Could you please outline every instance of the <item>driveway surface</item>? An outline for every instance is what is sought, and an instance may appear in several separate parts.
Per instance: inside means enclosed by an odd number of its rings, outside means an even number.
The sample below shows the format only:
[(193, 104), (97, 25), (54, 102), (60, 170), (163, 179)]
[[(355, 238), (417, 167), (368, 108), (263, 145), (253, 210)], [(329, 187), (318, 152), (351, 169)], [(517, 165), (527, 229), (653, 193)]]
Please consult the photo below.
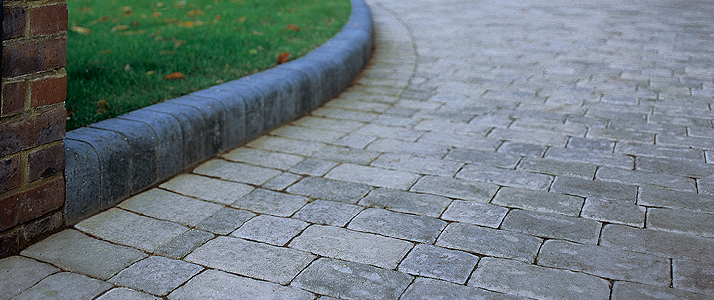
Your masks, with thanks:
[(312, 113), (210, 161), (26, 249), (21, 255), (0, 260), (0, 298), (28, 299), (358, 299), (714, 299), (714, 111), (714, 1), (653, 0), (649, 1), (531, 1), (503, 0), (481, 1), (371, 0), (377, 35), (372, 61), (348, 90)]

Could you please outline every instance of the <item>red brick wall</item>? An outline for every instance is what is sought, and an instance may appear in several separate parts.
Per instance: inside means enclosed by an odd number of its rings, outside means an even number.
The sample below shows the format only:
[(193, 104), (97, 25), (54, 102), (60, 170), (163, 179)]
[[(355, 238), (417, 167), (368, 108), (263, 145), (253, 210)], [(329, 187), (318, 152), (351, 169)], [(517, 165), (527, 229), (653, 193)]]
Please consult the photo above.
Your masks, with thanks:
[(64, 0), (3, 0), (2, 66), (2, 99), (0, 103), (0, 258), (17, 253), (28, 244), (64, 226), (62, 211), (65, 189), (63, 173), (64, 169), (64, 139), (66, 114), (64, 105), (67, 79), (64, 67), (66, 63), (66, 44), (68, 23), (67, 8)]

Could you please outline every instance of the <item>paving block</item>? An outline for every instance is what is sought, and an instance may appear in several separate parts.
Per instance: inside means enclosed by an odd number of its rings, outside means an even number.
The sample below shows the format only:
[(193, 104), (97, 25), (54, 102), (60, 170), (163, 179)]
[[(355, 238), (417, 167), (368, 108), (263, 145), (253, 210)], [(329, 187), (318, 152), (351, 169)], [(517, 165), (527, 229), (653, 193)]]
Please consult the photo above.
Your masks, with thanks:
[(193, 97), (201, 97), (213, 99), (225, 107), (225, 126), (222, 128), (224, 132), (224, 138), (223, 143), (224, 149), (230, 149), (241, 145), (247, 140), (246, 127), (246, 104), (244, 100), (239, 94), (227, 91), (216, 89), (206, 89), (189, 94)]
[(578, 216), (585, 200), (579, 197), (547, 192), (516, 188), (505, 187), (500, 189), (494, 198), (491, 203), (503, 206), (523, 209), (532, 211), (548, 213), (556, 213), (571, 216)]
[(373, 161), (380, 153), (376, 151), (344, 147), (329, 145), (314, 153), (314, 158), (329, 160), (338, 162), (342, 162), (355, 164), (366, 165)]
[(176, 300), (179, 299), (231, 299), (239, 295), (246, 299), (284, 299), (307, 300), (314, 299), (314, 295), (308, 292), (298, 289), (290, 287), (285, 287), (277, 284), (229, 274), (221, 271), (209, 269), (193, 278), (184, 285), (169, 294), (168, 299)]
[(609, 279), (643, 283), (652, 285), (668, 287), (671, 281), (670, 263), (668, 259), (651, 255), (592, 245), (585, 245), (556, 240), (547, 240), (542, 247), (538, 256), (538, 265), (560, 269), (567, 269)]
[(373, 166), (403, 171), (407, 171), (415, 173), (451, 177), (459, 171), (463, 164), (457, 162), (435, 158), (416, 156), (405, 154), (387, 154), (389, 153), (381, 155), (369, 165)]
[(587, 198), (581, 212), (581, 217), (596, 220), (601, 222), (623, 224), (638, 227), (644, 227), (646, 208), (642, 206), (635, 205), (628, 202), (624, 202), (615, 200), (606, 200), (594, 198)]
[(225, 144), (227, 129), (226, 131), (227, 113), (226, 108), (221, 101), (212, 98), (198, 97), (191, 95), (187, 95), (169, 100), (161, 103), (166, 103), (177, 104), (191, 107), (199, 111), (205, 123), (205, 129), (204, 134), (206, 141), (206, 153), (208, 157), (218, 153), (228, 148)]
[(494, 138), (483, 138), (448, 132), (426, 132), (416, 141), (424, 143), (440, 145), (450, 147), (458, 147), (465, 148), (488, 151), (495, 151), (501, 143), (502, 140)]
[(444, 158), (447, 159), (461, 162), (486, 165), (509, 169), (515, 168), (521, 158), (520, 156), (508, 154), (501, 152), (495, 152), (485, 151), (463, 148), (455, 148)]
[(304, 206), (308, 202), (308, 198), (300, 196), (283, 193), (262, 189), (256, 189), (250, 193), (236, 200), (231, 206), (242, 209), (248, 210), (257, 213), (262, 213), (286, 217), (290, 216)]
[(398, 270), (412, 275), (439, 279), (460, 284), (465, 284), (472, 271), (478, 262), (479, 257), (468, 253), (452, 250), (430, 245), (418, 244), (407, 256), (400, 264)]
[(438, 195), (448, 197), (475, 201), (484, 203), (489, 202), (498, 189), (497, 185), (489, 183), (468, 181), (460, 179), (435, 176), (423, 176), (411, 189), (411, 191)]
[(355, 217), (350, 222), (347, 228), (358, 231), (369, 232), (391, 237), (432, 244), (448, 223), (432, 217), (410, 215), (374, 208), (368, 208), (360, 213)]
[(713, 299), (710, 296), (688, 292), (683, 290), (675, 289), (667, 287), (659, 287), (636, 283), (617, 281), (614, 285), (611, 300), (645, 299), (662, 300), (676, 300), (680, 299), (695, 300)]
[(209, 240), (215, 237), (213, 234), (202, 230), (192, 229), (178, 236), (166, 244), (163, 245), (156, 249), (155, 253), (157, 254), (176, 259), (181, 259), (194, 250)]
[(114, 288), (110, 290), (98, 298), (95, 299), (99, 300), (159, 300), (159, 298), (153, 296), (145, 293), (122, 287)]
[[(333, 142), (331, 144), (350, 148), (363, 149), (378, 138), (374, 137), (359, 135), (348, 134)], [(373, 150), (379, 151), (381, 150), (375, 149), (368, 149)], [(380, 152), (386, 152), (385, 150)]]
[(602, 224), (593, 220), (575, 217), (571, 217), (554, 214), (539, 213), (522, 210), (511, 210), (502, 223), (501, 228), (529, 234), (546, 238), (550, 238), (563, 239), (581, 243), (597, 244)]
[[(447, 154), (449, 149), (448, 147), (439, 145), (417, 142), (413, 142), (396, 139), (384, 138), (379, 138), (373, 142), (364, 144), (365, 146), (369, 144), (366, 149), (380, 152), (393, 153), (403, 153), (429, 157), (433, 157), (440, 158)], [(360, 135), (354, 135), (354, 137), (367, 137)], [(368, 140), (373, 140), (373, 137)], [(353, 135), (347, 136), (352, 137)]]
[(316, 293), (346, 299), (398, 299), (412, 280), (411, 276), (395, 271), (382, 269), (359, 263), (327, 258), (321, 258), (313, 263), (292, 282), (291, 286), (307, 290)]
[(298, 174), (306, 175), (311, 176), (322, 176), (326, 173), (333, 168), (338, 165), (338, 163), (319, 159), (308, 158), (303, 160), (290, 168), (289, 171)]
[(268, 136), (263, 136), (248, 143), (247, 146), (262, 149), (304, 156), (311, 156), (326, 146), (325, 144), (318, 142), (297, 140), (280, 137)]
[(658, 187), (650, 186), (641, 186), (639, 197), (637, 204), (652, 207), (662, 207), (687, 210), (698, 212), (714, 212), (714, 196), (703, 194), (691, 193), (674, 191)]
[(302, 126), (284, 125), (270, 132), (273, 135), (289, 138), (301, 140), (322, 142), (325, 143), (331, 143), (345, 135), (345, 132), (333, 131), (322, 129)]
[(196, 227), (199, 229), (211, 232), (220, 235), (226, 235), (232, 232), (249, 219), (255, 216), (255, 214), (244, 210), (241, 210), (225, 207), (200, 222)]
[(536, 237), (515, 232), (495, 229), (460, 223), (450, 223), (438, 239), (435, 245), (447, 248), (456, 249), (482, 255), (515, 259), (521, 261), (531, 263), (534, 261), (542, 240)]
[(222, 204), (229, 204), (235, 201), (235, 199), (243, 196), (251, 192), (254, 188), (245, 184), (227, 181), (191, 174), (182, 174), (160, 185), (160, 187), (177, 193), (194, 197), (209, 201), (216, 202)]
[(73, 225), (84, 219), (101, 211), (101, 203), (99, 200), (101, 196), (101, 180), (100, 176), (96, 176), (96, 172), (100, 169), (100, 162), (98, 154), (89, 143), (69, 139), (65, 139), (65, 203), (64, 210), (66, 221), (68, 225)]
[(418, 175), (413, 173), (400, 171), (388, 170), (380, 168), (349, 164), (341, 164), (330, 171), (325, 177), (332, 179), (353, 182), (375, 186), (407, 190), (421, 177)]
[(239, 147), (221, 156), (227, 159), (233, 161), (246, 163), (258, 166), (283, 170), (285, 171), (305, 158), (295, 155), (274, 152), (258, 149), (243, 147)]
[(375, 136), (381, 138), (386, 138), (399, 139), (413, 142), (417, 140), (417, 139), (425, 133), (421, 130), (415, 130), (392, 126), (387, 126), (370, 123), (365, 125), (353, 132), (355, 134), (370, 136)]
[(217, 237), (195, 250), (185, 258), (186, 261), (221, 270), (245, 276), (268, 281), (284, 285), (288, 283), (316, 257), (309, 253), (289, 248), (282, 248), (260, 243), (229, 237)]
[(586, 197), (592, 197), (602, 199), (627, 201), (633, 204), (635, 203), (637, 195), (637, 186), (622, 184), (597, 180), (587, 180), (578, 178), (563, 176), (557, 176), (551, 188), (551, 192), (575, 195)]
[(646, 229), (639, 229), (621, 225), (606, 225), (602, 231), (600, 244), (605, 246), (672, 258), (691, 259), (714, 258), (714, 240), (677, 233)]
[(142, 216), (116, 208), (112, 208), (108, 210), (83, 221), (74, 226), (77, 229), (84, 232), (101, 238), (114, 243), (135, 247), (150, 252), (173, 239), (188, 230), (188, 228), (172, 222), (158, 220)]
[(295, 117), (296, 106), (295, 99), (297, 90), (295, 82), (289, 77), (274, 70), (268, 70), (247, 76), (237, 80), (251, 86), (260, 91), (263, 96), (264, 102), (263, 111), (261, 115), (265, 129), (271, 129), (283, 124)]
[(632, 157), (621, 154), (615, 154), (603, 152), (595, 152), (587, 150), (568, 149), (560, 148), (550, 148), (545, 154), (544, 158), (560, 161), (582, 163), (619, 168), (630, 170), (634, 168), (634, 160)]
[(594, 178), (597, 167), (596, 165), (586, 163), (568, 162), (546, 159), (534, 158), (526, 157), (519, 163), (518, 168), (520, 170), (538, 173), (553, 175), (576, 177), (589, 180)]
[(246, 222), (237, 230), (231, 234), (233, 236), (266, 243), (277, 246), (283, 246), (305, 229), (309, 224), (299, 220), (287, 218), (283, 218), (266, 215), (260, 215)]
[[(83, 274), (105, 280), (135, 262), (148, 256), (138, 250), (89, 237), (75, 230), (67, 229), (51, 236), (34, 245), (22, 251), (22, 255), (53, 264), (67, 271)], [(39, 271), (48, 269), (37, 262)]]
[(363, 233), (337, 227), (317, 225), (312, 225), (304, 231), (289, 244), (289, 247), (317, 254), (323, 256), (372, 265), (383, 268), (390, 269), (395, 269), (397, 265), (413, 246), (410, 242), (368, 233)]
[[(352, 109), (339, 107), (331, 107), (338, 101), (330, 101), (326, 106), (318, 108), (310, 112), (311, 115), (336, 119), (342, 119), (354, 121), (365, 122), (369, 122), (375, 119), (379, 114), (374, 112), (357, 111)], [(353, 101), (348, 101), (345, 103), (353, 103)]]
[(603, 181), (608, 181), (634, 185), (654, 185), (680, 191), (691, 192), (697, 192), (695, 179), (680, 176), (665, 174), (634, 171), (603, 167), (599, 169), (596, 175), (596, 178)]
[(61, 271), (53, 266), (20, 256), (11, 256), (0, 260), (0, 288), (3, 292), (2, 299), (11, 299), (22, 292), (48, 276), (52, 274)]
[(156, 112), (162, 112), (170, 115), (179, 121), (181, 128), (183, 144), (184, 162), (184, 167), (192, 165), (199, 162), (208, 156), (216, 153), (217, 148), (220, 144), (217, 145), (214, 140), (214, 133), (211, 128), (207, 127), (206, 121), (200, 110), (194, 107), (175, 103), (161, 102), (144, 109)]
[(457, 175), (456, 173), (456, 178), (475, 181), (479, 181), (507, 186), (520, 187), (535, 190), (547, 190), (550, 186), (554, 176), (526, 172), (515, 170), (511, 170), (479, 165), (466, 164)]
[(605, 140), (586, 138), (577, 137), (573, 136), (569, 140), (566, 148), (573, 149), (586, 150), (593, 151), (610, 152), (610, 153), (614, 151), (615, 143), (611, 141)]
[(268, 189), (279, 191), (283, 191), (284, 190), (298, 181), (304, 177), (302, 176), (286, 172), (283, 173), (273, 178), (262, 185), (263, 188)]
[(621, 153), (634, 155), (639, 158), (644, 157), (663, 158), (668, 159), (697, 160), (701, 161), (704, 157), (701, 150), (688, 148), (665, 147), (660, 145), (648, 145), (636, 143), (618, 143), (615, 148), (615, 153)]
[(170, 221), (189, 226), (195, 226), (204, 219), (213, 214), (223, 207), (220, 205), (199, 200), (163, 190), (155, 188), (137, 195), (119, 204), (118, 207), (141, 214), (159, 219)]
[(316, 200), (309, 203), (293, 215), (294, 218), (316, 224), (329, 225), (340, 227), (344, 226), (356, 215), (363, 209), (363, 207), (356, 205), (339, 202), (323, 200)]
[(598, 299), (602, 300), (609, 299), (610, 293), (609, 283), (605, 280), (594, 276), (563, 270), (546, 268), (506, 259), (488, 258), (483, 258), (469, 281), (467, 285), (519, 296), (540, 299)]
[(647, 172), (671, 174), (694, 178), (701, 178), (709, 176), (714, 173), (714, 166), (706, 163), (702, 160), (696, 161), (677, 159), (658, 158), (638, 157), (636, 160), (636, 169)]
[(510, 141), (506, 141), (498, 148), (498, 152), (500, 152), (518, 156), (524, 156), (540, 158), (543, 155), (547, 148), (547, 146), (542, 145), (523, 143)]
[(443, 281), (419, 277), (412, 283), (400, 299), (409, 300), (420, 300), (443, 299), (461, 300), (478, 299), (501, 300), (508, 300), (523, 299), (519, 297), (503, 294), (472, 287), (451, 283)]
[(226, 161), (219, 159), (213, 159), (197, 167), (193, 172), (198, 174), (216, 177), (226, 180), (250, 184), (257, 185), (263, 184), (272, 178), (282, 173), (278, 170), (259, 167), (241, 163), (235, 163)]
[(63, 272), (49, 276), (12, 299), (27, 300), (45, 299), (51, 297), (57, 299), (68, 299), (87, 300), (92, 299), (105, 291), (110, 289), (112, 285), (108, 283), (82, 275), (67, 272)]
[(321, 117), (317, 116), (305, 116), (293, 122), (292, 124), (315, 128), (320, 129), (343, 132), (346, 133), (352, 132), (361, 127), (366, 123), (356, 121), (342, 120), (330, 118)]
[(235, 102), (242, 102), (245, 106), (245, 141), (256, 138), (266, 130), (263, 126), (263, 121), (261, 117), (263, 113), (264, 105), (264, 97), (260, 91), (238, 80), (227, 82), (207, 89), (211, 95), (214, 90), (219, 92), (228, 93), (236, 98)]
[(708, 150), (714, 150), (714, 143), (711, 139), (707, 138), (692, 137), (688, 136), (687, 137), (668, 134), (658, 134), (656, 138), (656, 144), (666, 146), (677, 147), (694, 148)]
[(440, 218), (449, 221), (454, 221), (488, 227), (498, 228), (508, 211), (508, 208), (495, 205), (475, 202), (471, 201), (454, 200)]
[(603, 128), (591, 128), (588, 132), (587, 136), (590, 138), (606, 139), (615, 141), (620, 142), (634, 142), (646, 144), (653, 144), (655, 138), (653, 133), (643, 132), (639, 131), (635, 131), (623, 129)]
[(677, 210), (679, 209), (649, 208), (647, 211), (647, 216), (646, 227), (652, 229), (669, 231), (695, 235), (710, 238), (714, 237), (714, 214)]
[(203, 270), (202, 267), (179, 260), (175, 260), (159, 256), (152, 256), (136, 263), (116, 275), (108, 281), (120, 286), (125, 286), (159, 296), (164, 296)]
[(714, 295), (714, 260), (710, 259), (700, 260), (689, 260), (675, 259), (672, 261), (673, 279), (673, 287), (679, 289), (687, 290), (693, 292), (705, 295)]
[(382, 188), (378, 188), (373, 190), (366, 196), (359, 201), (359, 205), (386, 209), (394, 211), (434, 217), (439, 217), (452, 200), (444, 197), (432, 195), (409, 192), (394, 189)]

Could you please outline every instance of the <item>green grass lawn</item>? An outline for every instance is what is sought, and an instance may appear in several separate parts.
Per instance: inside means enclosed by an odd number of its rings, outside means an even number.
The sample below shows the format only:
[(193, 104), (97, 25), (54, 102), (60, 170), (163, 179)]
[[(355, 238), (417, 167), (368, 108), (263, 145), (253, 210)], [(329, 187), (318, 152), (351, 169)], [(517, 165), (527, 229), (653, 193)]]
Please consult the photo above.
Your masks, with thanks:
[[(278, 55), (283, 52), (290, 53), (290, 60), (304, 55), (336, 34), (348, 19), (351, 9), (350, 0), (192, 0), (174, 1), (134, 0), (68, 0), (70, 26), (67, 49), (68, 96), (66, 104), (68, 111), (67, 129), (71, 130), (101, 120), (263, 70), (276, 65)], [(172, 76), (180, 79), (165, 79), (175, 72)]]

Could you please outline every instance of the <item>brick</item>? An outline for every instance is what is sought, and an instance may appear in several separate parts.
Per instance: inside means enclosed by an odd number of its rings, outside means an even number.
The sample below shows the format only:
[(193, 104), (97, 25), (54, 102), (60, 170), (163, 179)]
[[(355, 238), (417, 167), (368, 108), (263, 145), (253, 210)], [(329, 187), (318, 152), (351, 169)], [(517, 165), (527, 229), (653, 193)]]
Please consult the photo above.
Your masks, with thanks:
[(40, 299), (47, 297), (47, 295), (60, 299), (91, 299), (112, 288), (111, 284), (82, 275), (66, 272), (62, 272), (50, 276), (44, 279), (32, 287), (26, 290), (13, 299), (23, 300)]
[(615, 148), (615, 153), (621, 153), (635, 155), (639, 157), (650, 157), (670, 159), (680, 159), (697, 160), (701, 161), (703, 158), (702, 150), (687, 148), (683, 148), (665, 147), (661, 145), (646, 145), (635, 143), (618, 143)]
[(304, 160), (291, 167), (289, 170), (291, 172), (304, 175), (315, 176), (321, 176), (325, 174), (339, 163), (318, 159), (308, 158)]
[(349, 164), (341, 164), (328, 173), (325, 177), (332, 179), (352, 182), (382, 187), (401, 189), (408, 189), (421, 177), (418, 175), (413, 173), (400, 171), (388, 170), (380, 168)]
[(12, 77), (39, 72), (47, 70), (52, 70), (64, 67), (66, 64), (66, 39), (62, 38), (50, 40), (18, 44), (14, 44), (3, 48), (3, 77)]
[(483, 138), (448, 132), (427, 132), (416, 141), (423, 143), (440, 145), (450, 147), (458, 147), (488, 151), (495, 151), (501, 143), (501, 140), (493, 138)]
[(288, 218), (283, 218), (266, 215), (261, 215), (251, 219), (246, 222), (237, 230), (231, 234), (233, 236), (265, 243), (277, 246), (283, 246), (306, 228), (309, 224), (299, 220)]
[(685, 211), (675, 209), (653, 208), (647, 209), (647, 218), (646, 227), (659, 230), (663, 230), (688, 234), (711, 238), (714, 237), (714, 214)]
[(499, 152), (515, 155), (534, 157), (542, 157), (548, 146), (509, 141), (505, 141), (498, 149), (498, 153)]
[(47, 213), (60, 208), (64, 203), (65, 196), (64, 179), (61, 178), (29, 190), (18, 194), (11, 195), (4, 199), (0, 200), (0, 231), (3, 231), (16, 225), (21, 224), (41, 216)]
[(479, 260), (478, 256), (459, 251), (447, 249), (430, 245), (418, 244), (400, 264), (398, 270), (412, 275), (440, 279), (464, 285)]
[(367, 165), (376, 158), (379, 154), (378, 152), (369, 150), (341, 147), (329, 145), (316, 152), (313, 157), (328, 160), (339, 162), (343, 162), (363, 165)]
[(3, 27), (2, 34), (3, 32), (2, 41), (16, 38), (21, 37), (25, 35), (26, 25), (26, 11), (24, 7), (16, 6), (12, 7), (3, 5)]
[(213, 159), (201, 165), (194, 170), (194, 172), (203, 175), (218, 177), (225, 180), (250, 184), (257, 185), (263, 184), (272, 178), (282, 173), (278, 170), (259, 167), (241, 163), (235, 163), (217, 159)]
[(703, 162), (704, 160), (694, 161), (678, 159), (656, 158), (638, 157), (636, 160), (636, 170), (648, 172), (671, 174), (695, 178), (702, 178), (714, 174), (714, 166)]
[(251, 192), (254, 188), (246, 184), (228, 181), (190, 174), (182, 174), (160, 185), (160, 187), (177, 193), (194, 197), (205, 200), (222, 204), (231, 204), (237, 199)]
[(326, 258), (321, 258), (312, 264), (292, 282), (291, 286), (321, 294), (346, 299), (398, 299), (413, 278), (401, 272), (386, 270), (358, 263)]
[(32, 182), (41, 179), (50, 177), (65, 170), (65, 154), (64, 143), (60, 143), (45, 149), (34, 151), (28, 155), (28, 182)]
[(594, 198), (587, 198), (581, 212), (581, 217), (596, 220), (601, 222), (622, 224), (639, 227), (644, 227), (646, 208), (642, 206), (635, 205), (630, 203), (614, 200), (606, 200)]
[(666, 174), (645, 172), (625, 170), (616, 168), (610, 168), (604, 167), (599, 169), (596, 175), (596, 179), (621, 183), (635, 185), (655, 185), (680, 191), (691, 192), (697, 192), (695, 181), (694, 179), (680, 176)]
[(534, 261), (541, 244), (542, 240), (536, 237), (515, 232), (489, 228), (455, 222), (450, 224), (444, 231), (438, 239), (435, 245), (447, 248), (461, 250), (480, 255), (508, 258), (530, 263)]
[(474, 182), (460, 179), (435, 176), (423, 176), (411, 189), (411, 191), (438, 195), (441, 196), (481, 202), (485, 203), (489, 202), (498, 189), (498, 186), (494, 184), (481, 182)]
[(38, 116), (34, 121), (34, 136), (36, 144), (39, 145), (45, 144), (61, 140), (65, 137), (65, 130), (66, 112), (65, 108), (59, 108), (44, 113)]
[(531, 173), (522, 171), (497, 168), (493, 167), (467, 164), (456, 174), (456, 178), (468, 180), (480, 181), (490, 183), (506, 186), (520, 187), (535, 190), (546, 190), (550, 187), (553, 177), (548, 175)]
[(602, 232), (600, 245), (623, 249), (637, 252), (672, 258), (693, 259), (714, 258), (714, 240), (677, 233), (648, 229), (641, 229), (633, 228), (622, 225), (606, 225)]
[(614, 149), (615, 143), (611, 141), (595, 139), (575, 137), (571, 137), (568, 142), (567, 147), (568, 148), (593, 151), (612, 152)]
[(268, 281), (284, 285), (291, 281), (296, 275), (315, 259), (315, 256), (309, 253), (290, 248), (284, 248), (253, 242), (231, 237), (217, 237), (195, 250), (184, 259), (186, 261), (245, 276)]
[(452, 200), (444, 197), (397, 190), (384, 188), (379, 188), (372, 191), (365, 197), (360, 200), (359, 204), (364, 206), (381, 208), (399, 212), (409, 213), (434, 217), (439, 217)]
[(237, 295), (249, 299), (284, 299), (307, 300), (314, 299), (314, 295), (306, 291), (290, 287), (285, 287), (277, 284), (234, 275), (216, 270), (209, 269), (191, 279), (184, 285), (169, 294), (168, 299), (208, 299), (212, 298), (221, 299), (231, 299)]
[(273, 152), (257, 149), (244, 147), (240, 147), (223, 155), (223, 157), (231, 161), (242, 162), (264, 167), (286, 170), (304, 159), (300, 156)]
[(31, 106), (34, 108), (63, 102), (66, 100), (67, 90), (67, 75), (57, 78), (46, 78), (31, 82)]
[(443, 229), (448, 223), (431, 217), (403, 214), (375, 208), (370, 208), (361, 212), (351, 220), (347, 228), (358, 231), (374, 233), (390, 237), (392, 237), (430, 244), (434, 242)]
[(3, 193), (7, 191), (11, 190), (20, 186), (22, 177), (20, 163), (20, 156), (13, 156), (6, 159), (0, 160), (0, 193)]
[(481, 164), (503, 168), (512, 169), (517, 165), (520, 159), (520, 156), (511, 155), (503, 153), (461, 148), (457, 148), (450, 151), (450, 152), (445, 158), (445, 159), (468, 163)]
[(396, 170), (413, 172), (415, 173), (451, 177), (459, 171), (463, 164), (458, 162), (436, 158), (416, 156), (405, 154), (382, 154), (374, 161), (369, 165), (373, 166)]
[(673, 287), (679, 289), (687, 290), (689, 291), (706, 295), (714, 295), (714, 282), (711, 277), (714, 277), (714, 260), (706, 260), (702, 261), (694, 260), (686, 260), (676, 259), (672, 261), (673, 277)]
[(572, 216), (578, 216), (584, 201), (582, 198), (578, 197), (547, 192), (505, 187), (503, 187), (494, 198), (491, 203), (503, 206), (510, 207), (519, 208), (532, 211), (550, 213), (557, 213)]
[(472, 275), (467, 285), (524, 297), (540, 299), (594, 299), (602, 300), (609, 299), (610, 293), (609, 283), (605, 280), (594, 276), (563, 270), (545, 268), (510, 260), (491, 258), (483, 258)]
[(22, 229), (24, 242), (25, 241), (29, 243), (34, 243), (54, 232), (66, 227), (63, 213), (61, 210), (57, 210), (25, 224)]
[(454, 200), (441, 217), (441, 219), (489, 227), (498, 228), (509, 209), (495, 205), (481, 203), (470, 201)]
[(9, 257), (7, 256), (18, 254), (24, 245), (24, 241), (22, 241), (23, 244), (21, 245), (21, 237), (22, 233), (20, 229), (16, 230), (8, 230), (0, 233), (0, 257)]
[(325, 147), (325, 144), (319, 142), (295, 140), (281, 137), (263, 136), (248, 143), (247, 146), (268, 150), (305, 156), (310, 156), (324, 147)]
[(28, 118), (0, 124), (0, 157), (3, 157), (12, 154), (34, 147), (36, 144), (36, 140), (34, 139), (33, 120)]
[(306, 204), (307, 204), (309, 199), (301, 196), (294, 195), (262, 189), (254, 189), (251, 193), (236, 200), (231, 206), (238, 208), (252, 211), (256, 213), (263, 213), (278, 216), (287, 217), (292, 215)]
[(547, 238), (552, 238), (563, 239), (581, 243), (597, 244), (602, 224), (592, 220), (582, 218), (565, 216), (554, 214), (538, 213), (521, 210), (511, 210), (502, 223), (501, 228)]
[(577, 272), (581, 272), (609, 279), (635, 282), (666, 287), (670, 286), (670, 264), (669, 259), (640, 253), (619, 250), (601, 246), (577, 244), (558, 240), (548, 240), (541, 248), (538, 258), (538, 265), (560, 269), (565, 269)]
[(364, 208), (360, 206), (340, 202), (321, 200), (316, 200), (309, 203), (293, 215), (294, 218), (306, 221), (311, 223), (325, 225), (330, 225), (339, 227), (343, 227), (345, 225)]
[(2, 102), (0, 114), (0, 117), (5, 117), (12, 116), (23, 111), (25, 108), (25, 82), (15, 82), (13, 83), (7, 83), (2, 85)]
[(35, 7), (30, 11), (30, 35), (49, 34), (53, 34), (65, 31), (68, 29), (68, 13), (67, 4), (63, 3), (56, 4), (53, 4)]
[(322, 142), (327, 143), (333, 142), (341, 137), (346, 134), (344, 132), (334, 131), (323, 129), (301, 126), (284, 125), (270, 132), (272, 135), (301, 140)]
[(203, 220), (196, 226), (197, 228), (221, 235), (226, 235), (232, 232), (249, 219), (256, 215), (247, 211), (230, 208), (225, 207)]
[(122, 287), (117, 287), (119, 288), (114, 288), (110, 290), (98, 298), (95, 299), (100, 300), (121, 300), (125, 299), (144, 300), (159, 300), (159, 298), (150, 295), (145, 293), (140, 292), (130, 289)]
[(189, 226), (195, 226), (203, 220), (221, 209), (221, 205), (198, 200), (193, 198), (155, 188), (132, 197), (119, 204), (118, 207), (144, 215), (155, 218), (170, 221)]
[(138, 262), (123, 270), (108, 281), (119, 286), (125, 286), (159, 296), (165, 295), (184, 283), (204, 269), (200, 266), (182, 261), (159, 256), (152, 256)]
[(371, 143), (370, 142), (366, 149), (382, 152), (395, 153), (405, 153), (430, 157), (442, 158), (441, 157), (448, 153), (448, 147), (437, 145), (418, 142), (412, 142), (395, 139), (378, 139)]
[(714, 196), (702, 194), (674, 191), (662, 188), (651, 186), (641, 186), (638, 202), (639, 205), (654, 207), (662, 207), (688, 210), (698, 212), (714, 212)]
[(633, 169), (634, 165), (634, 158), (620, 154), (615, 154), (603, 152), (596, 152), (585, 150), (572, 149), (554, 148), (550, 148), (546, 153), (544, 158), (568, 162), (585, 163), (603, 166), (608, 166), (617, 168), (621, 168), (629, 170)]
[(51, 265), (20, 256), (12, 256), (0, 260), (0, 290), (4, 291), (4, 295), (5, 299), (10, 299), (50, 275), (59, 271), (59, 269)]
[(634, 204), (636, 200), (637, 192), (637, 187), (633, 185), (628, 185), (610, 182), (595, 180), (586, 180), (578, 178), (562, 176), (557, 176), (551, 188), (551, 192), (561, 193), (581, 196), (586, 197), (594, 197), (603, 199), (607, 199), (628, 201)]
[(463, 300), (476, 299), (503, 300), (510, 300), (521, 299), (520, 297), (512, 296), (485, 290), (478, 288), (470, 287), (438, 280), (418, 277), (410, 286), (400, 299), (407, 300), (418, 300), (443, 299)]
[(279, 191), (285, 190), (288, 187), (292, 185), (298, 181), (303, 178), (303, 176), (287, 172), (285, 172), (268, 181), (268, 182), (264, 183), (261, 187), (268, 189)]
[(413, 246), (413, 243), (405, 241), (369, 233), (364, 233), (336, 227), (317, 225), (312, 225), (305, 230), (289, 244), (289, 247), (317, 254), (323, 256), (345, 260), (359, 263), (372, 265), (383, 268), (390, 269), (395, 269), (399, 263)]
[(708, 295), (696, 294), (682, 290), (666, 287), (659, 287), (636, 283), (617, 281), (614, 285), (612, 295), (612, 300), (646, 299), (659, 300), (673, 300), (677, 299), (698, 300), (712, 299)]

